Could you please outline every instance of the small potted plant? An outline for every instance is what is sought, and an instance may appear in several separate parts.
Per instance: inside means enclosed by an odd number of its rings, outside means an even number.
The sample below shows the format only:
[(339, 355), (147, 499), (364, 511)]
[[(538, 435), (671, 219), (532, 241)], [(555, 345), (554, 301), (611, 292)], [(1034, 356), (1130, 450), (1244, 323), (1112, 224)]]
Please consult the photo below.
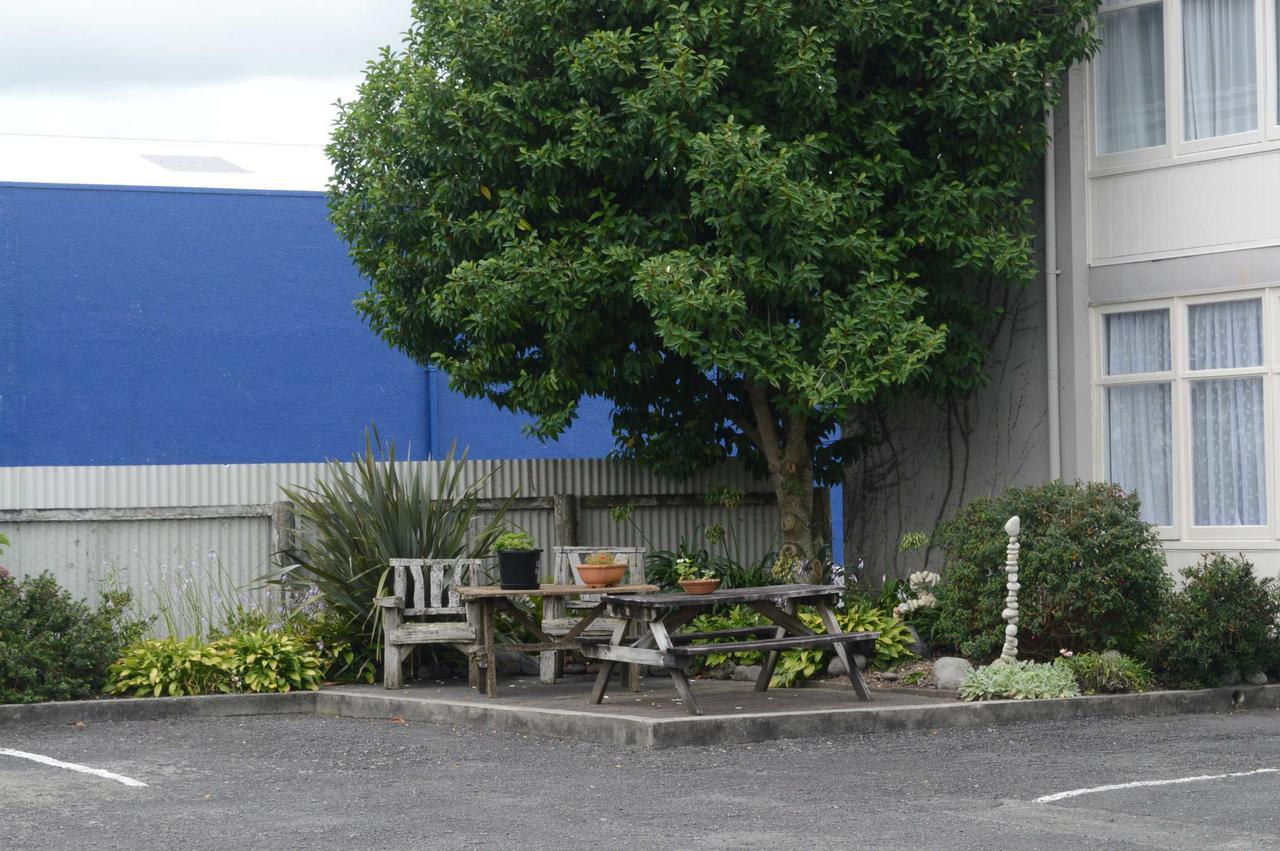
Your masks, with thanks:
[(628, 565), (624, 562), (620, 562), (612, 552), (601, 551), (586, 556), (578, 566), (578, 574), (583, 584), (590, 588), (603, 588), (617, 584), (625, 576)]
[(537, 549), (535, 540), (526, 531), (510, 530), (500, 535), (496, 540), (493, 547), (499, 561), (500, 587), (509, 590), (535, 590), (539, 588), (539, 562), (541, 550)]
[(681, 557), (676, 560), (675, 569), (678, 584), (687, 594), (709, 594), (715, 591), (720, 585), (720, 580), (710, 566), (696, 562), (692, 559), (685, 557)]

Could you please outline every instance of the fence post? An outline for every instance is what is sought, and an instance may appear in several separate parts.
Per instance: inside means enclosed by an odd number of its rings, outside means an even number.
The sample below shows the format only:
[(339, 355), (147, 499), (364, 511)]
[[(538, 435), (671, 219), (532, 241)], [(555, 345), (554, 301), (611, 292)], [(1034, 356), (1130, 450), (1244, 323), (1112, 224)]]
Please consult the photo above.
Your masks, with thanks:
[(578, 517), (579, 501), (577, 496), (572, 494), (561, 494), (552, 496), (555, 546), (573, 546), (578, 544)]
[[(277, 501), (271, 504), (271, 533), (272, 551), (270, 561), (278, 570), (288, 566), (289, 560), (283, 553), (296, 546), (295, 519), (292, 502), (286, 501)], [(282, 584), (280, 590), (280, 599), (282, 604), (288, 606), (288, 593)]]

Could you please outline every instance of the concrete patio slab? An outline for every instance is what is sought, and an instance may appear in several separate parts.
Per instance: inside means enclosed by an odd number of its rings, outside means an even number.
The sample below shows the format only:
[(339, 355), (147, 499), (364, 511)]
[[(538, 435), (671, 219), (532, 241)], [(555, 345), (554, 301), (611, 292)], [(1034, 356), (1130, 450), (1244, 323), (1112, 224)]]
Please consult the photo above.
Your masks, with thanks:
[(666, 678), (646, 678), (639, 694), (618, 686), (603, 706), (589, 704), (590, 678), (573, 676), (552, 686), (529, 677), (505, 680), (499, 698), (488, 699), (461, 683), (420, 683), (392, 692), (377, 686), (336, 686), (305, 693), (99, 700), (0, 707), (0, 728), (25, 724), (65, 724), (80, 721), (126, 721), (150, 719), (285, 714), (310, 714), (375, 719), (401, 719), (643, 748), (711, 746), (882, 732), (1005, 725), (1016, 723), (1230, 711), (1234, 709), (1280, 708), (1280, 685), (1093, 696), (1065, 699), (965, 703), (948, 698), (873, 689), (874, 702), (857, 702), (848, 688), (780, 689), (757, 694), (749, 682), (695, 681), (694, 688), (706, 714), (688, 717)]

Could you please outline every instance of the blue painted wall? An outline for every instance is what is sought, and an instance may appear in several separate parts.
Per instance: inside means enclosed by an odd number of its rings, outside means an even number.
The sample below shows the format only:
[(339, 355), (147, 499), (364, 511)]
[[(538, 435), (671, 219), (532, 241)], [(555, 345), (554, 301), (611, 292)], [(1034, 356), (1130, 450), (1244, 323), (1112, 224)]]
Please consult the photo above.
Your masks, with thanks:
[(369, 332), (350, 304), (364, 287), (327, 220), (322, 194), (12, 185), (0, 185), (0, 466), (309, 461), (348, 456), (359, 444), (364, 426), (373, 420), (403, 447), (446, 449), (454, 437), (471, 448), (471, 458), (601, 456), (612, 447), (605, 405), (589, 405), (585, 420), (559, 443), (545, 445), (520, 434), (524, 419), (450, 393), (443, 376), (431, 376)]

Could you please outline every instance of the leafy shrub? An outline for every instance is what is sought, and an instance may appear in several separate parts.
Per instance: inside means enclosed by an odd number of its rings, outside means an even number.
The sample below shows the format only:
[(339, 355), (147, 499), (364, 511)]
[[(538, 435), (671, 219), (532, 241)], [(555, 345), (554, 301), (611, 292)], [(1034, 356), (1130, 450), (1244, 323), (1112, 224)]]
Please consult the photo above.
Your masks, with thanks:
[(1146, 659), (1163, 682), (1174, 687), (1205, 687), (1217, 685), (1227, 670), (1236, 669), (1245, 674), (1273, 669), (1280, 660), (1280, 648), (1277, 641), (1277, 618), (1280, 614), (1276, 579), (1258, 579), (1251, 563), (1242, 556), (1233, 557), (1210, 552), (1199, 563), (1182, 570), (1185, 586), (1174, 595), (1145, 648)]
[(977, 668), (967, 673), (959, 689), (962, 700), (970, 701), (1005, 699), (1032, 699), (1074, 697), (1080, 695), (1080, 690), (1070, 670), (1053, 664), (1039, 664), (1032, 662), (1019, 661), (1011, 663), (997, 663)]
[(366, 435), (365, 450), (348, 465), (330, 461), (326, 480), (318, 481), (314, 489), (282, 487), (300, 521), (299, 545), (283, 554), (294, 563), (268, 579), (293, 591), (318, 586), (329, 608), (345, 621), (344, 639), (359, 657), (380, 652), (381, 611), (372, 601), (387, 592), (391, 558), (427, 558), (478, 557), (489, 553), (504, 528), (503, 519), (509, 500), (481, 523), (478, 504), (489, 477), (467, 484), (464, 477), (466, 455), (455, 461), (452, 449), (430, 478), (418, 465), (397, 464), (395, 443), (382, 444), (374, 429)]
[(108, 667), (124, 647), (136, 640), (147, 627), (133, 615), (131, 593), (127, 590), (104, 590), (95, 611), (83, 601), (77, 601), (47, 573), (17, 581), (6, 573), (0, 577), (0, 703), (24, 703), (85, 698), (100, 693), (108, 678)]
[(223, 692), (286, 692), (296, 689), (317, 689), (323, 674), (322, 660), (296, 638), (279, 632), (252, 631), (224, 636), (206, 644), (194, 638), (168, 638), (140, 641), (130, 646), (110, 668), (110, 690), (116, 693), (132, 693), (137, 696), (179, 696)]
[(997, 498), (978, 498), (965, 505), (953, 520), (941, 526), (934, 538), (947, 557), (938, 591), (939, 612), (935, 635), (970, 658), (991, 658), (998, 653), (1004, 638), (1002, 613), (1006, 591), (1004, 524), (1012, 514), (1021, 516), (1019, 655), (1049, 661), (1063, 648), (1073, 651), (1113, 649), (1134, 653), (1159, 616), (1171, 585), (1155, 529), (1140, 519), (1138, 498), (1111, 484), (1055, 482), (1025, 489), (1009, 489)]
[(1141, 662), (1125, 655), (1090, 652), (1061, 657), (1053, 663), (1070, 672), (1083, 694), (1143, 692), (1152, 688), (1154, 680), (1152, 672)]

